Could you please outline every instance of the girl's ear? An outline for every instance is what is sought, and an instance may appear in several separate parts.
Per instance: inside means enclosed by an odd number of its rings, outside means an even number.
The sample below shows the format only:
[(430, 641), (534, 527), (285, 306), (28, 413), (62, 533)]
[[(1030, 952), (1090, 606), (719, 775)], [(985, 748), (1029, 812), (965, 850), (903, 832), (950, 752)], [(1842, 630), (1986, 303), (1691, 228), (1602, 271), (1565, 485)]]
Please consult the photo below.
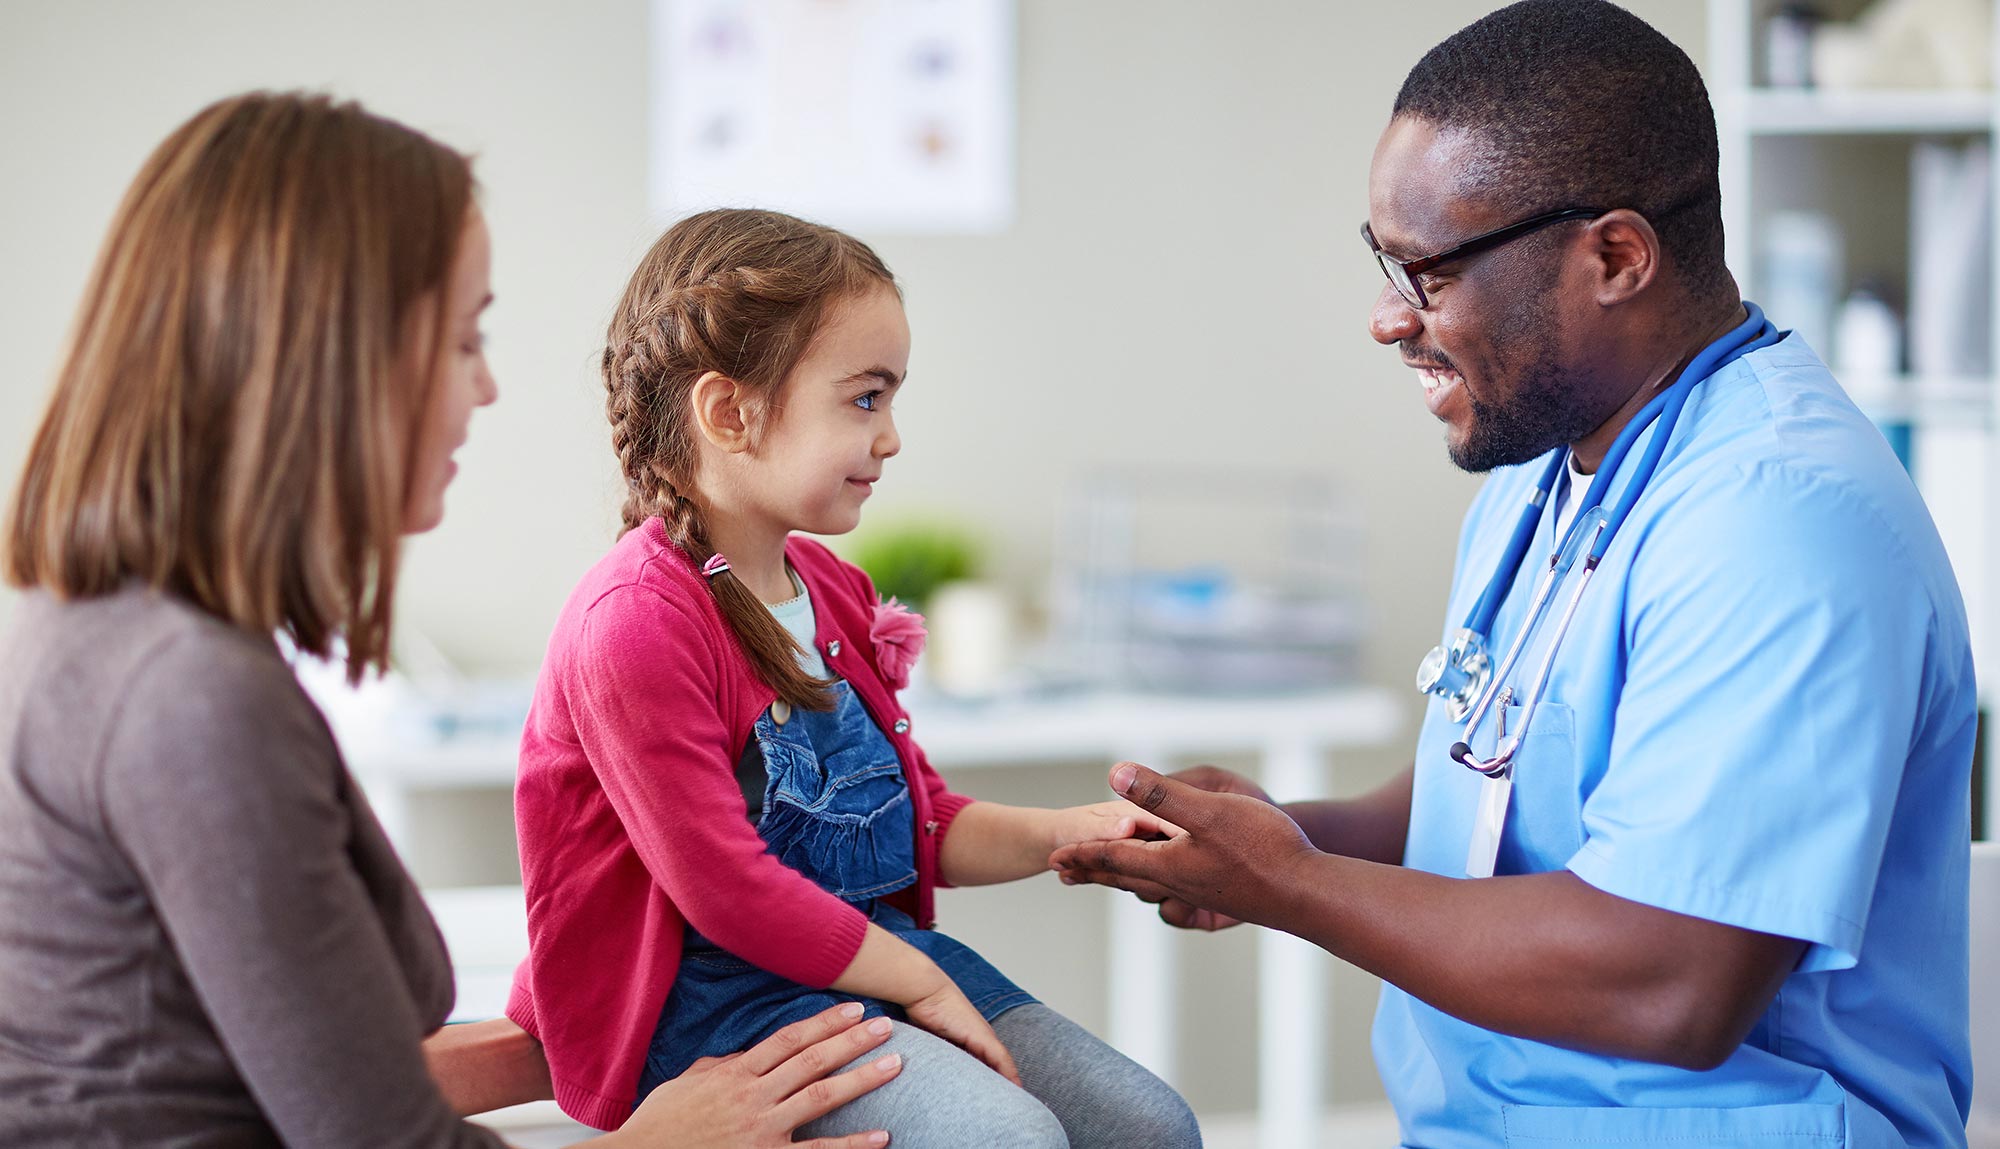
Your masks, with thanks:
[(710, 371), (702, 375), (692, 387), (690, 396), (693, 418), (702, 436), (715, 447), (730, 453), (742, 453), (752, 448), (752, 414), (747, 390), (736, 381), (720, 372)]

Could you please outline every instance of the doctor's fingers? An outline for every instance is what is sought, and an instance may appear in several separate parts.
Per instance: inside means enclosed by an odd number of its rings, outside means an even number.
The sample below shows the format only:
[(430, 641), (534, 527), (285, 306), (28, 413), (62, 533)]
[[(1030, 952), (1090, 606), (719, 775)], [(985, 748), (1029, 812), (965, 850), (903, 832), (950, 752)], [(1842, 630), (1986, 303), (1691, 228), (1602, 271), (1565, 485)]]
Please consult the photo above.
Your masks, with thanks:
[(1159, 917), (1166, 923), (1177, 928), (1199, 930), (1211, 932), (1229, 928), (1241, 924), (1239, 919), (1211, 910), (1199, 907), (1180, 898), (1169, 897), (1159, 904)]
[(1059, 871), (1067, 885), (1088, 882), (1139, 894), (1149, 900), (1175, 895), (1174, 862), (1168, 855), (1169, 848), (1187, 842), (1185, 837), (1158, 842), (1145, 842), (1134, 839), (1088, 842), (1062, 848), (1051, 857), (1051, 865)]
[(1159, 819), (1191, 832), (1198, 831), (1207, 825), (1217, 804), (1233, 800), (1235, 796), (1211, 793), (1166, 776), (1136, 763), (1124, 762), (1114, 767), (1110, 776), (1111, 788), (1130, 802)]
[(1103, 871), (1057, 867), (1060, 879), (1065, 885), (1100, 884), (1130, 892), (1141, 901), (1158, 906), (1160, 919), (1177, 928), (1213, 931), (1224, 929), (1240, 924), (1239, 919), (1196, 905), (1161, 883), (1130, 875), (1112, 875)]
[[(1119, 887), (1134, 894), (1139, 900), (1152, 904), (1160, 904), (1174, 897), (1173, 891), (1155, 882), (1128, 876), (1125, 885)], [(1081, 869), (1055, 867), (1060, 881), (1066, 885), (1095, 884), (1094, 872)]]
[(1239, 773), (1208, 764), (1203, 764), (1175, 771), (1167, 777), (1207, 792), (1241, 794), (1272, 804), (1277, 804), (1262, 787)]

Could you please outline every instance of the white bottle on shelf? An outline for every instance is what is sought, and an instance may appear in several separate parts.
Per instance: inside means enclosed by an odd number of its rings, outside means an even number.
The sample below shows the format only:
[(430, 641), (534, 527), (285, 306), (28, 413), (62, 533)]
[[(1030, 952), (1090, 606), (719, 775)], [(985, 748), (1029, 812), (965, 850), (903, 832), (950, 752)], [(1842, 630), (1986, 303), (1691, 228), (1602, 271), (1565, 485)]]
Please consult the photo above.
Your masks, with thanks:
[(1850, 293), (1838, 311), (1832, 337), (1832, 363), (1843, 386), (1857, 403), (1874, 412), (1897, 413), (1903, 397), (1902, 353), (1903, 337), (1901, 320), (1875, 285), (1865, 282)]
[(1830, 217), (1814, 212), (1786, 211), (1771, 214), (1764, 222), (1759, 242), (1759, 301), (1778, 326), (1796, 331), (1822, 358), (1828, 357), (1831, 345), (1830, 337), (1842, 279), (1842, 245), (1840, 232)]

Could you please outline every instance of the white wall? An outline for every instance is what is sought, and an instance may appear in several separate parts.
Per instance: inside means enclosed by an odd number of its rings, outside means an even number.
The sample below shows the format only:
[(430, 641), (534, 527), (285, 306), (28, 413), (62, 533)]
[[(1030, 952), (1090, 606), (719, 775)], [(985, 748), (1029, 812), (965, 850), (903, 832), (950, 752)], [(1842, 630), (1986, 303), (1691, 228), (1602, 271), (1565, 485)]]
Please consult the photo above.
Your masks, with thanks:
[[(1402, 75), (1427, 46), (1495, 5), (1463, 0), (1358, 6), (1311, 0), (1020, 0), (1019, 223), (1006, 235), (971, 240), (869, 236), (905, 283), (914, 335), (913, 384), (898, 406), (905, 443), (871, 514), (932, 507), (988, 526), (1006, 578), (1027, 589), (1044, 577), (1057, 492), (1078, 466), (1105, 461), (1309, 467), (1337, 475), (1363, 502), (1375, 627), (1368, 676), (1399, 691), (1438, 631), (1456, 527), (1474, 482), (1451, 471), (1411, 378), (1362, 326), (1381, 280), (1359, 241), (1368, 157)], [(492, 359), (504, 398), (477, 418), (444, 527), (413, 545), (400, 616), (475, 671), (531, 671), (570, 584), (612, 538), (616, 490), (593, 363), (610, 304), (661, 222), (646, 216), (646, 5), (640, 0), (553, 5), (532, 0), (356, 0), (332, 5), (236, 0), (10, 0), (0, 8), (0, 474), (11, 489), (92, 254), (124, 185), (155, 141), (208, 100), (250, 87), (318, 87), (353, 96), (475, 153), (496, 245)], [(1247, 1003), (1248, 937), (1219, 937), (1190, 948), (1193, 971), (1216, 990), (1197, 1016), (1192, 1097), (1201, 1108), (1249, 1108)], [(1030, 987), (1099, 1022), (1093, 906), (1040, 887), (959, 896), (975, 943), (1023, 950), (999, 922), (1029, 904), (1075, 926), (1075, 954), (1024, 953)], [(1364, 1042), (1373, 989), (1358, 975), (1340, 982), (1336, 1095), (1352, 1098), (1375, 1091)], [(1051, 786), (1038, 775), (979, 774), (967, 787), (1016, 801), (1077, 801), (1098, 793), (1092, 767)], [(1683, 0), (1629, 2), (1701, 61), (1704, 5)], [(1407, 749), (1341, 763), (1342, 789), (1363, 787), (1407, 760)]]

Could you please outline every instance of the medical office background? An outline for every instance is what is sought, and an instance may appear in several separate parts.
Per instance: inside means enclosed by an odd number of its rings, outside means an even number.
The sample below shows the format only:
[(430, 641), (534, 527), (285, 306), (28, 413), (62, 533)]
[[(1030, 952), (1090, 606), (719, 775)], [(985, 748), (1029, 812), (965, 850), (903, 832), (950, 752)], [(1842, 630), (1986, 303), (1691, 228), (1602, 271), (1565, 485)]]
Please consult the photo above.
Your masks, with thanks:
[[(1418, 656), (1437, 640), (1459, 519), (1478, 481), (1451, 469), (1413, 377), (1364, 328), (1382, 281), (1359, 240), (1370, 152), (1403, 75), (1425, 48), (1497, 5), (1460, 0), (1406, 6), (1288, 1), (1023, 0), (1003, 5), (967, 131), (990, 162), (962, 218), (854, 223), (902, 279), (914, 338), (911, 380), (897, 406), (904, 443), (846, 552), (909, 572), (940, 625), (928, 712), (989, 751), (934, 755), (958, 788), (1001, 801), (1057, 805), (1099, 798), (1107, 760), (1096, 746), (992, 750), (993, 711), (1124, 691), (1144, 718), (1190, 693), (1219, 701), (1217, 725), (1289, 722), (1285, 671), (1357, 715), (1346, 731), (1307, 737), (1291, 778), (1333, 795), (1368, 789), (1408, 761), (1419, 705), (1409, 681)], [(359, 709), (381, 740), (423, 748), (446, 734), (506, 727), (568, 589), (614, 537), (619, 499), (594, 363), (612, 300), (664, 222), (658, 129), (665, 102), (702, 96), (661, 81), (655, 8), (645, 0), (353, 0), (349, 2), (8, 0), (0, 4), (0, 474), (10, 486), (45, 398), (73, 307), (115, 201), (153, 143), (212, 98), (253, 87), (317, 88), (356, 98), (474, 153), (496, 246), (489, 352), (503, 398), (477, 416), (443, 527), (411, 543), (399, 605), (404, 679)], [(1985, 555), (1993, 496), (1993, 16), (1989, 0), (1826, 3), (1818, 15), (1760, 0), (1629, 0), (1705, 67), (1722, 117), (1732, 265), (1779, 322), (1842, 338), (1850, 381), (1912, 464), (1948, 537), (1992, 677), (1994, 575)], [(1112, 1023), (1107, 963), (1171, 949), (1175, 1080), (1215, 1129), (1259, 1107), (1258, 947), (1250, 931), (1172, 938), (1109, 910), (1110, 895), (1042, 880), (942, 897), (943, 922), (1052, 1004), (1102, 1032)], [(438, 896), (515, 882), (507, 788), (483, 764), (474, 780), (401, 789), (391, 799), (407, 859)], [(1328, 1035), (1316, 1082), (1329, 1104), (1364, 1111), (1381, 1096), (1365, 1041), (1376, 987), (1366, 975), (1328, 960), (1312, 968), (1331, 987), (1306, 1023)], [(1256, 769), (1260, 730), (1226, 729), (1162, 747)], [(1103, 633), (1102, 618), (1147, 612), (1165, 631)]]

